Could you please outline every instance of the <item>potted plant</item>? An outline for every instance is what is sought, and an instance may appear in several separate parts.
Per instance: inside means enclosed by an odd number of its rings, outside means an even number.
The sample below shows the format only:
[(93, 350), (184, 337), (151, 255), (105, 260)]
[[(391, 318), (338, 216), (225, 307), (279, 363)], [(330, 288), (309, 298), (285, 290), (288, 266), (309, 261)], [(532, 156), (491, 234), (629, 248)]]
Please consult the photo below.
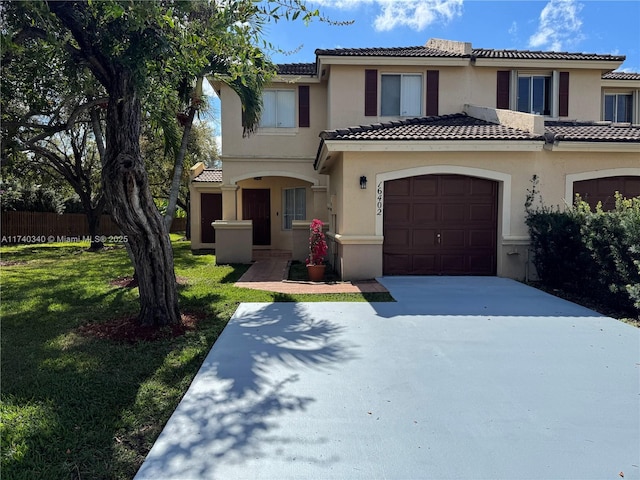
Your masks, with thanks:
[(309, 248), (309, 255), (306, 260), (308, 276), (311, 281), (322, 281), (326, 266), (324, 263), (328, 248), (323, 231), (323, 222), (315, 218), (310, 225)]

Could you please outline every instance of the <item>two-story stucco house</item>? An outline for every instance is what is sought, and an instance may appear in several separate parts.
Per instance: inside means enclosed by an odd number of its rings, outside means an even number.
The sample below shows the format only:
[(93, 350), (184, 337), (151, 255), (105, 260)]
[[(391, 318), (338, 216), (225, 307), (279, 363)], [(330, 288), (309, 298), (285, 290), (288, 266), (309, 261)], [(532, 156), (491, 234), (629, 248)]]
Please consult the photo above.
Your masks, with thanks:
[(461, 275), (494, 275), (523, 279), (530, 270), (524, 205), (535, 175), (539, 180), (537, 188), (546, 206), (570, 203), (577, 192), (591, 201), (605, 200), (618, 191), (627, 196), (640, 196), (640, 74), (614, 72), (625, 59), (621, 55), (477, 49), (468, 43), (432, 39), (423, 47), (316, 50), (315, 63), (279, 65), (279, 75), (263, 93), (264, 111), (258, 132), (243, 139), (240, 100), (227, 86), (214, 84), (221, 101), (223, 171), (209, 171), (198, 165), (191, 171), (192, 225), (192, 249), (214, 248), (219, 262), (251, 261), (251, 249), (291, 250), (294, 259), (304, 260), (309, 221), (315, 217), (327, 222), (331, 263), (345, 280), (409, 274)]

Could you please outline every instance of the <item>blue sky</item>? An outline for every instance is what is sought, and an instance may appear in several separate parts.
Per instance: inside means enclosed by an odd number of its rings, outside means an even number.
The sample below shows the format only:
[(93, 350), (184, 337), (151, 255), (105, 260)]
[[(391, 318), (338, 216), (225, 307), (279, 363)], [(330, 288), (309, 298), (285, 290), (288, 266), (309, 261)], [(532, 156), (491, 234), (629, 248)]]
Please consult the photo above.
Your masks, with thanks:
[[(590, 0), (498, 1), (472, 0), (306, 0), (309, 5), (319, 8), (324, 16), (336, 21), (354, 20), (350, 26), (333, 26), (316, 20), (305, 26), (302, 21), (270, 23), (265, 28), (265, 38), (280, 50), (294, 53), (284, 54), (275, 52), (270, 55), (275, 63), (314, 62), (316, 48), (386, 47), (423, 45), (430, 37), (470, 42), (478, 48), (534, 50), (547, 50), (625, 55), (626, 60), (619, 70), (640, 73), (640, 1)], [(219, 114), (219, 103), (216, 98), (213, 102), (214, 118)], [(213, 121), (217, 138), (220, 131)]]
[(272, 58), (276, 63), (315, 62), (315, 48), (398, 46), (423, 45), (430, 38), (440, 38), (470, 42), (480, 48), (542, 50), (621, 54), (627, 57), (622, 70), (640, 72), (640, 0), (618, 1), (561, 0), (529, 1), (435, 0), (308, 0), (309, 4), (318, 7), (323, 14), (334, 20), (353, 20), (355, 24), (348, 26), (332, 26), (315, 21), (306, 26), (301, 22), (281, 22), (267, 26), (267, 39), (284, 51), (299, 50), (289, 55), (273, 54)]

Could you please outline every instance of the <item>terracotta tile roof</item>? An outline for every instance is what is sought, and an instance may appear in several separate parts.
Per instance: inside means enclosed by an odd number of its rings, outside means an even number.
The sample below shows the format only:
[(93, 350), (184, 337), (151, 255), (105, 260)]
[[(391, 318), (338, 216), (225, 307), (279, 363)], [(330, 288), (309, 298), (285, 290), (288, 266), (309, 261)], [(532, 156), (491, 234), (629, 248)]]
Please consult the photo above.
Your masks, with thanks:
[(612, 80), (640, 80), (640, 73), (630, 72), (618, 72), (614, 71), (603, 75), (601, 79)]
[(204, 169), (198, 176), (193, 179), (194, 182), (209, 182), (218, 183), (222, 182), (222, 169)]
[(569, 141), (592, 142), (629, 142), (640, 143), (640, 126), (636, 125), (622, 124), (612, 124), (609, 122), (545, 122), (546, 137), (548, 141)]
[(524, 131), (482, 120), (462, 114), (455, 114), (446, 116), (424, 117), (335, 130), (324, 131), (320, 135), (323, 140), (362, 140), (385, 141), (418, 140), (427, 140), (431, 141), (450, 140), (543, 140), (543, 136), (536, 136)]
[(582, 60), (605, 61), (624, 61), (626, 57), (606, 54), (539, 51), (517, 50), (500, 50), (475, 48), (470, 55), (420, 46), (411, 46), (409, 47), (356, 48), (326, 49), (319, 49), (315, 50), (316, 55), (337, 56), (359, 56), (408, 57), (456, 57), (460, 58), (471, 57), (478, 58), (548, 60)]
[(374, 56), (397, 57), (458, 57), (463, 58), (468, 56), (461, 53), (447, 51), (421, 46), (412, 46), (408, 47), (391, 47), (357, 48), (325, 49), (316, 49), (315, 55), (338, 56)]
[(583, 60), (606, 61), (624, 61), (626, 57), (617, 55), (589, 53), (578, 53), (564, 52), (542, 51), (514, 50), (475, 49), (474, 49), (472, 55), (477, 58), (519, 59), (544, 60)]
[(277, 73), (281, 75), (316, 75), (316, 63), (292, 63), (290, 64), (280, 64), (276, 65), (277, 69)]

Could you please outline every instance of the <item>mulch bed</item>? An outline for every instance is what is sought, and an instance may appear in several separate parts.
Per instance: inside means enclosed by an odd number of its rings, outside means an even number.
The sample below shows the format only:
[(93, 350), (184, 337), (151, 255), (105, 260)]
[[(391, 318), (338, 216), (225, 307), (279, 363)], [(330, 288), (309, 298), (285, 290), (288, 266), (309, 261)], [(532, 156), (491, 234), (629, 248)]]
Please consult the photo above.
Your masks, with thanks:
[(5, 261), (3, 259), (1, 262), (0, 260), (0, 267), (16, 266), (25, 265), (28, 263), (26, 261), (12, 260)]
[(146, 327), (139, 325), (136, 315), (109, 320), (105, 322), (85, 324), (79, 327), (78, 331), (81, 335), (123, 343), (133, 344), (143, 341), (153, 341), (182, 336), (189, 331), (195, 330), (197, 326), (206, 316), (202, 313), (185, 312), (181, 314), (181, 323), (163, 327)]
[[(121, 277), (110, 281), (109, 284), (112, 286), (123, 288), (138, 288), (138, 282), (136, 278), (130, 277)], [(186, 277), (176, 276), (176, 284), (183, 286), (188, 284), (188, 280)]]

